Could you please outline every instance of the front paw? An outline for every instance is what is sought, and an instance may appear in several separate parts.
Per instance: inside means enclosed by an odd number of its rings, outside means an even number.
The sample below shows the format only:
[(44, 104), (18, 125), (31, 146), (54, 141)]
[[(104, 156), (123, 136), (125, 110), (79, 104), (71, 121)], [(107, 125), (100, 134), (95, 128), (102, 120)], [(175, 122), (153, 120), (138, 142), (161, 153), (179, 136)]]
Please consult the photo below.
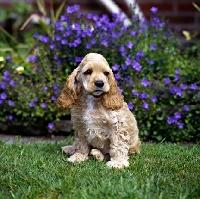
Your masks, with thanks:
[(113, 161), (109, 161), (106, 163), (108, 167), (113, 168), (111, 167), (121, 169), (125, 167), (128, 167), (129, 166), (129, 162), (126, 160), (117, 160), (119, 161), (115, 160), (111, 160)]
[(79, 153), (75, 153), (74, 155), (70, 156), (67, 160), (70, 162), (74, 163), (75, 162), (79, 163), (83, 161), (88, 159), (88, 155)]

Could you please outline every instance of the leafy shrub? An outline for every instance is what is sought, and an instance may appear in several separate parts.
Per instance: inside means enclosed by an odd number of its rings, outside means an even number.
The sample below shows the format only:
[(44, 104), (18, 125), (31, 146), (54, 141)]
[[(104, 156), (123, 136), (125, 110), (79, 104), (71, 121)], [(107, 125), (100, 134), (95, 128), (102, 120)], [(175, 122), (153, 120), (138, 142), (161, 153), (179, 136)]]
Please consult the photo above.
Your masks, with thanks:
[[(199, 77), (200, 71), (198, 58), (191, 61), (187, 55), (181, 53), (180, 46), (176, 38), (170, 30), (168, 24), (160, 19), (157, 13), (157, 8), (151, 7), (152, 16), (149, 22), (146, 20), (140, 21), (138, 17), (133, 14), (130, 26), (124, 26), (124, 20), (120, 14), (113, 14), (111, 21), (107, 15), (99, 16), (95, 14), (89, 14), (85, 17), (79, 11), (79, 5), (67, 7), (66, 13), (57, 20), (53, 28), (54, 36), (33, 34), (38, 43), (37, 48), (37, 55), (30, 56), (27, 61), (30, 63), (30, 67), (25, 68), (21, 75), (14, 73), (13, 64), (7, 60), (4, 64), (1, 80), (1, 105), (4, 109), (0, 116), (2, 122), (9, 120), (13, 122), (23, 122), (28, 125), (31, 121), (45, 121), (49, 123), (48, 128), (53, 129), (52, 121), (68, 115), (70, 112), (58, 108), (54, 102), (64, 84), (67, 77), (78, 65), (84, 56), (90, 52), (100, 53), (105, 57), (112, 68), (121, 91), (130, 109), (136, 116), (140, 130), (140, 134), (144, 141), (150, 139), (159, 140), (166, 139), (170, 141), (194, 141), (200, 138), (200, 126), (198, 122), (200, 90), (199, 89)], [(13, 87), (9, 84), (12, 78), (18, 85)], [(14, 103), (11, 107), (10, 99)]]

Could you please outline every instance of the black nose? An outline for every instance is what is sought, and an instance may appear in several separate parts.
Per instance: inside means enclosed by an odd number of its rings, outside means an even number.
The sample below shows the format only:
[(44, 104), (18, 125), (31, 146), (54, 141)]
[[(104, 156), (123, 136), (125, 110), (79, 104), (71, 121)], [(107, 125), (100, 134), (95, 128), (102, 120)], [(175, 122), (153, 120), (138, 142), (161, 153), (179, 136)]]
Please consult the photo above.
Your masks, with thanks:
[(95, 80), (95, 84), (98, 88), (102, 88), (104, 86), (104, 82), (101, 80), (97, 80), (96, 82)]

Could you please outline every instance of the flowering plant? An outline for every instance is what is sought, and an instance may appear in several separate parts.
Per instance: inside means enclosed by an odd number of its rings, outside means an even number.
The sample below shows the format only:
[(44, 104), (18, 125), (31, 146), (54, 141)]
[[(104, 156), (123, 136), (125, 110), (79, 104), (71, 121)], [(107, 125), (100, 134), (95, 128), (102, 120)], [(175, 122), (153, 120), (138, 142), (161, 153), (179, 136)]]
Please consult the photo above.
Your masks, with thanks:
[[(195, 62), (191, 63), (188, 57), (181, 54), (179, 43), (170, 30), (168, 24), (160, 19), (157, 14), (157, 8), (151, 8), (152, 16), (149, 22), (145, 19), (141, 21), (138, 17), (133, 14), (131, 21), (131, 25), (125, 26), (121, 14), (114, 14), (111, 20), (107, 15), (99, 16), (95, 14), (89, 14), (84, 17), (77, 5), (67, 7), (66, 13), (57, 20), (53, 29), (53, 35), (40, 35), (35, 32), (34, 37), (37, 41), (37, 55), (31, 55), (27, 61), (32, 65), (28, 70), (29, 76), (23, 74), (19, 76), (8, 70), (3, 69), (3, 75), (1, 79), (1, 105), (4, 109), (0, 116), (1, 121), (6, 122), (6, 120), (15, 121), (15, 118), (19, 118), (26, 122), (42, 120), (46, 121), (49, 129), (55, 130), (52, 121), (68, 115), (69, 112), (59, 109), (54, 102), (64, 84), (67, 77), (78, 65), (84, 56), (90, 52), (100, 53), (105, 57), (112, 68), (121, 92), (124, 96), (129, 107), (137, 117), (141, 137), (146, 140), (151, 139), (160, 140), (165, 139), (173, 141), (186, 141), (191, 140), (195, 141), (196, 136), (200, 137), (200, 134), (196, 135), (196, 131), (200, 131), (200, 125), (196, 121), (199, 108), (199, 86), (198, 73), (200, 69), (195, 67)], [(9, 90), (5, 89), (12, 79), (12, 75), (17, 86), (9, 86)], [(6, 62), (7, 69), (10, 63)], [(18, 109), (15, 104), (19, 104)]]

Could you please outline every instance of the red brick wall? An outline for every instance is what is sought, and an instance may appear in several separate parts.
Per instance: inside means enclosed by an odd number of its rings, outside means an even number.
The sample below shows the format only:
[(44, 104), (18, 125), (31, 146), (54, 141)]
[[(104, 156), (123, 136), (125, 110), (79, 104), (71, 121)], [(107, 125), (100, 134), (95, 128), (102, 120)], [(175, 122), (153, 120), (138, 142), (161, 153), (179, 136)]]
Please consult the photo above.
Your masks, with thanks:
[(200, 0), (193, 0), (195, 1), (189, 0), (138, 0), (141, 9), (146, 17), (149, 18), (150, 14), (150, 9), (152, 6), (157, 7), (159, 11), (158, 13), (166, 19), (169, 19), (172, 29), (180, 33), (178, 34), (182, 35), (182, 30), (187, 30), (191, 32), (191, 33), (198, 32), (198, 37), (200, 37), (200, 12), (198, 12), (192, 4), (192, 2), (193, 2), (200, 6)]
[[(138, 3), (142, 11), (147, 18), (149, 18), (151, 13), (150, 14), (150, 9), (152, 6), (157, 7), (159, 11), (159, 15), (165, 17), (165, 19), (169, 19), (172, 29), (179, 33), (179, 35), (182, 35), (182, 30), (187, 30), (191, 32), (192, 33), (196, 31), (197, 33), (198, 31), (198, 36), (200, 39), (200, 12), (197, 11), (192, 4), (192, 2), (194, 2), (198, 5), (200, 6), (200, 0), (146, 0), (137, 0)], [(67, 3), (69, 5), (76, 4), (80, 4), (82, 12), (87, 13), (96, 13), (100, 14), (105, 13), (109, 13), (108, 9), (107, 9), (97, 0), (68, 0)], [(124, 2), (126, 1), (122, 0), (112, 0), (114, 1), (120, 6), (122, 10), (126, 12), (129, 16), (130, 13), (129, 8)], [(0, 0), (0, 7), (4, 6), (10, 2), (12, 2), (10, 1), (4, 0)], [(36, 6), (36, 0), (26, 0), (27, 3), (34, 3)], [(47, 7), (48, 5), (49, 0), (45, 0), (46, 3), (47, 1)], [(19, 0), (12, 0), (13, 3)]]

